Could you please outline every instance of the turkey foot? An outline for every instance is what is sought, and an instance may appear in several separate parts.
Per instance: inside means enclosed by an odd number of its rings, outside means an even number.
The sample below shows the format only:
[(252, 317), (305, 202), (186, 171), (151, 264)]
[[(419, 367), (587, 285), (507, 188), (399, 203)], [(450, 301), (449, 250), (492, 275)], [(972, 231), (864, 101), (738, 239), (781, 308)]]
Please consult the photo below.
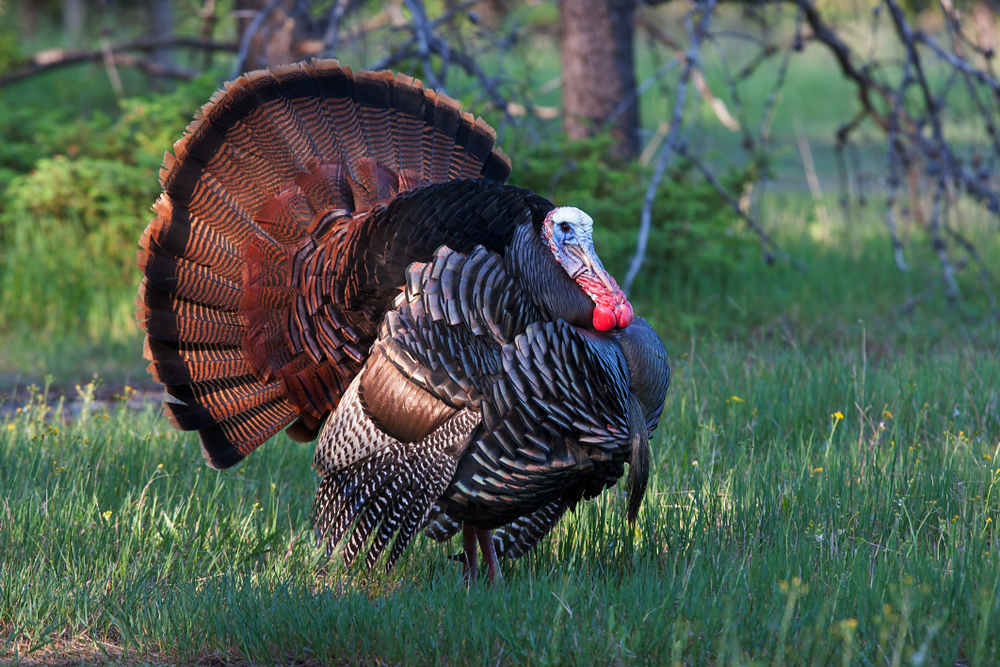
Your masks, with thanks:
[(492, 584), (501, 577), (498, 560), (492, 539), (492, 534), (490, 530), (480, 529), (468, 524), (463, 525), (463, 553), (460, 558), (463, 564), (463, 579), (468, 586), (477, 579), (477, 567), (478, 553), (477, 546), (482, 549), (487, 568), (486, 573), (487, 583)]

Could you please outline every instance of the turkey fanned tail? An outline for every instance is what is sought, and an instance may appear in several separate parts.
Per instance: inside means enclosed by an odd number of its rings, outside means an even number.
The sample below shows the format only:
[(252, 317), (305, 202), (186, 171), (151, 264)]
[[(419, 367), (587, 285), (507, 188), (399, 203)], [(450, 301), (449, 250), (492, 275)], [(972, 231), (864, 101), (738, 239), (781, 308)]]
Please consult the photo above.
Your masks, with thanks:
[[(460, 112), (456, 102), (408, 77), (384, 72), (355, 72), (332, 61), (318, 60), (245, 74), (212, 97), (164, 159), (160, 179), (164, 192), (155, 205), (156, 216), (141, 237), (137, 260), (145, 276), (136, 301), (138, 324), (148, 333), (145, 350), (150, 372), (172, 398), (164, 407), (175, 428), (199, 431), (205, 456), (214, 468), (229, 468), (285, 426), (296, 440), (312, 440), (366, 359), (388, 302), (401, 284), (404, 267), (414, 261), (427, 261), (440, 245), (489, 243), (498, 248), (508, 243), (514, 225), (537, 198), (516, 188), (493, 190), (510, 173), (509, 160), (494, 145), (494, 132), (484, 121)], [(469, 206), (483, 213), (469, 216)]]
[(464, 409), (428, 437), (416, 443), (394, 441), (366, 457), (327, 475), (320, 484), (314, 504), (314, 527), (319, 546), (324, 543), (330, 556), (343, 541), (341, 555), (346, 566), (351, 566), (370, 541), (364, 566), (372, 570), (385, 552), (389, 542), (395, 539), (385, 562), (386, 571), (392, 568), (416, 533), (426, 524), (432, 508), (453, 477), (459, 458), (480, 420), (478, 413)]

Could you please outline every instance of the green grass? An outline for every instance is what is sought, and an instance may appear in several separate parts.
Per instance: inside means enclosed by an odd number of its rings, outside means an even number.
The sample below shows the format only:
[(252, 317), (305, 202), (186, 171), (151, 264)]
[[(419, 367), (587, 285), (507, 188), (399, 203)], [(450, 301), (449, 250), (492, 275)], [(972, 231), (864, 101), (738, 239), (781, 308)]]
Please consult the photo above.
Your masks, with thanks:
[(0, 423), (0, 634), (5, 660), (58, 659), (60, 652), (100, 662), (106, 654), (132, 662), (340, 663), (351, 660), (414, 664), (900, 664), (989, 665), (1000, 660), (996, 624), (1000, 618), (1000, 445), (1000, 359), (994, 350), (963, 346), (923, 355), (865, 355), (859, 328), (855, 345), (835, 350), (778, 343), (692, 345), (674, 356), (674, 381), (654, 444), (655, 467), (643, 512), (634, 529), (625, 524), (622, 489), (581, 506), (529, 557), (504, 567), (505, 580), (496, 587), (465, 590), (449, 553), (459, 550), (420, 538), (391, 576), (344, 572), (337, 561), (322, 568), (310, 541), (309, 514), (316, 479), (310, 469), (311, 448), (278, 437), (232, 471), (206, 469), (195, 437), (173, 431), (151, 406), (141, 413), (114, 407), (72, 420), (64, 409), (35, 399)]
[[(986, 296), (971, 266), (957, 272), (963, 299), (952, 307), (942, 297), (940, 270), (924, 231), (901, 223), (910, 272), (896, 271), (879, 198), (845, 218), (828, 190), (829, 227), (819, 224), (802, 178), (791, 120), (801, 119), (825, 187), (832, 183), (831, 131), (856, 105), (848, 85), (829, 78), (828, 58), (814, 45), (793, 62), (773, 133), (789, 147), (775, 159), (776, 184), (761, 202), (762, 222), (806, 273), (782, 261), (767, 267), (753, 238), (737, 225), (729, 256), (673, 255), (658, 236), (630, 299), (666, 340), (674, 375), (661, 425), (653, 439), (655, 469), (637, 526), (625, 524), (622, 488), (583, 505), (525, 560), (504, 564), (504, 581), (494, 589), (462, 587), (459, 566), (447, 558), (460, 548), (419, 538), (391, 575), (345, 572), (337, 560), (325, 565), (311, 545), (309, 517), (317, 479), (310, 468), (312, 448), (278, 436), (232, 471), (207, 469), (195, 436), (174, 432), (151, 403), (140, 410), (93, 400), (132, 386), (147, 388), (139, 332), (130, 323), (130, 304), (140, 277), (131, 259), (153, 196), (91, 188), (87, 198), (58, 195), (82, 211), (74, 218), (33, 195), (12, 220), (30, 232), (43, 220), (97, 222), (105, 233), (110, 210), (124, 243), (92, 249), (72, 267), (56, 253), (30, 265), (21, 255), (7, 267), (23, 281), (17, 306), (0, 311), (0, 643), (1, 662), (243, 664), (379, 664), (988, 665), (1000, 662), (1000, 461), (1000, 342)], [(41, 134), (39, 144), (12, 141), (3, 157), (28, 184), (50, 187), (62, 162), (34, 162), (64, 143), (111, 147), (98, 156), (155, 172), (162, 151), (196, 107), (209, 93), (182, 92), (147, 103), (133, 99), (113, 119)], [(60, 108), (115, 110), (102, 68), (53, 75), (0, 96), (28, 117), (41, 99), (63, 99)], [(738, 135), (721, 128), (704, 104), (692, 97), (691, 134), (714, 162), (736, 163)], [(621, 221), (597, 220), (599, 252), (614, 275), (623, 276), (635, 237)], [(1000, 266), (1000, 241), (993, 221), (962, 204), (956, 219), (990, 266)], [(537, 87), (557, 74), (552, 43), (535, 38), (522, 66)], [(672, 109), (671, 96), (652, 95), (643, 101), (644, 121), (652, 128)], [(762, 68), (744, 92), (752, 113), (768, 91), (774, 69)], [(705, 74), (716, 93), (724, 91), (718, 64), (708, 53)], [(51, 391), (28, 394), (24, 387), (49, 375)], [(85, 279), (55, 280), (68, 266)], [(640, 53), (640, 79), (655, 66)], [(85, 73), (93, 76), (84, 87), (65, 83)], [(457, 76), (452, 92), (473, 96)], [(558, 91), (538, 103), (557, 104)], [(105, 385), (86, 386), (96, 373)]]

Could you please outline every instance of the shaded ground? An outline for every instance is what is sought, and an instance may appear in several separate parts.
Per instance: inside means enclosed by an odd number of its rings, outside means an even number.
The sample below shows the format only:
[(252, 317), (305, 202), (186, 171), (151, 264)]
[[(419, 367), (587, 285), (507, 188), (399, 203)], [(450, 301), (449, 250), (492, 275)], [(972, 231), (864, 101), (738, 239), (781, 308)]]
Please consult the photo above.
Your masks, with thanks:
[[(162, 386), (150, 380), (136, 387), (119, 383), (114, 385), (102, 383), (95, 387), (89, 401), (77, 390), (54, 384), (48, 388), (45, 402), (56, 411), (60, 410), (67, 419), (75, 419), (85, 408), (92, 414), (101, 414), (115, 409), (124, 403), (130, 409), (138, 410), (151, 403), (159, 404), (166, 396)], [(40, 396), (41, 390), (13, 383), (0, 385), (0, 420), (9, 417), (25, 408), (33, 400)], [(84, 387), (79, 388), (86, 391)]]

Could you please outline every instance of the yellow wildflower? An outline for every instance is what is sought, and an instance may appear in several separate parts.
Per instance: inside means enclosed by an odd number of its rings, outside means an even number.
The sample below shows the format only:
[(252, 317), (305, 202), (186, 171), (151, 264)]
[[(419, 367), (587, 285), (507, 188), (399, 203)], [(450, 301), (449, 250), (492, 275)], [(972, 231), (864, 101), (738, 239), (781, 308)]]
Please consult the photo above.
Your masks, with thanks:
[(732, 395), (731, 400), (734, 402), (741, 403), (745, 401), (736, 395)]
[(832, 414), (831, 417), (840, 420), (844, 418), (843, 414), (838, 410), (838, 411)]

